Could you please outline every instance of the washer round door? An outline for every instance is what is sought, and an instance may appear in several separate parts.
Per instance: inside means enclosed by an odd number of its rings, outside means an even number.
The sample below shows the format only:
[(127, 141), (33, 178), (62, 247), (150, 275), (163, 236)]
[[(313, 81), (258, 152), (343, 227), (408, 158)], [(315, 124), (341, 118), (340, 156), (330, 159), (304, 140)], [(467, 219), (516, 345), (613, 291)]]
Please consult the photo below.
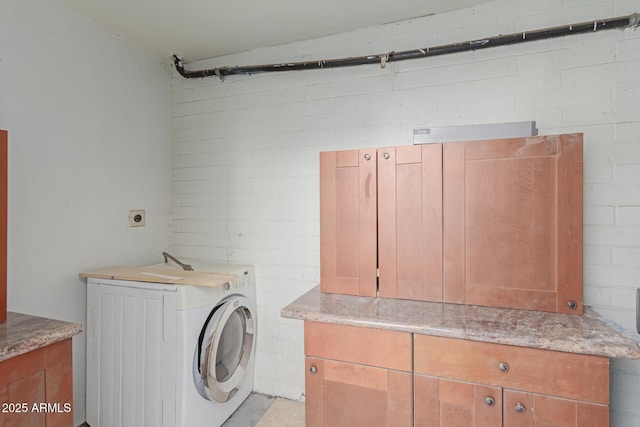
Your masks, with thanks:
[(200, 395), (209, 400), (224, 403), (233, 397), (242, 382), (254, 350), (255, 335), (255, 316), (251, 305), (246, 297), (236, 295), (227, 298), (219, 303), (211, 312), (201, 331), (194, 354), (193, 371), (194, 381)]

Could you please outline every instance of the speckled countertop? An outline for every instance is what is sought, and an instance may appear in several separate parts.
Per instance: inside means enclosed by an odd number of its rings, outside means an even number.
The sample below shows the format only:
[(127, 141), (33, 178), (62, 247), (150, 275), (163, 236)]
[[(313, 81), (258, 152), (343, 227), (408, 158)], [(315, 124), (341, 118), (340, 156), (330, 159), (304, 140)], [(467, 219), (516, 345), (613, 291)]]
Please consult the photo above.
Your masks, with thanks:
[(43, 347), (48, 345), (71, 337), (78, 334), (82, 331), (82, 325), (80, 324), (56, 320), (12, 312), (7, 312), (7, 322), (0, 323), (0, 362)]
[(625, 332), (615, 325), (607, 322), (589, 307), (585, 307), (585, 315), (558, 314), (546, 312), (415, 301), (330, 294), (322, 294), (317, 286), (283, 309), (281, 315), (288, 318), (376, 328), (421, 334), (552, 350), (617, 358), (640, 359), (640, 335)]

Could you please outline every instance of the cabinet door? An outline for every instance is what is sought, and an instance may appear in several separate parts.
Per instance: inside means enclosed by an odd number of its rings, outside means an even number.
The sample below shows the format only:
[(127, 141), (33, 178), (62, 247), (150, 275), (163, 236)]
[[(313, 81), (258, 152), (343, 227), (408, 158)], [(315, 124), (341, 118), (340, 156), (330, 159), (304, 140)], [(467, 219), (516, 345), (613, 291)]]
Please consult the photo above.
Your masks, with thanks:
[(329, 152), (320, 153), (320, 194), (321, 292), (369, 296), (376, 296), (377, 288), (377, 257), (376, 214), (377, 200), (376, 177), (376, 151), (372, 150)]
[(379, 296), (384, 297), (442, 302), (442, 144), (427, 144), (421, 145), (378, 149), (378, 231), (379, 283)]
[(563, 135), (443, 144), (444, 243), (445, 302), (539, 310), (582, 314), (582, 134)]
[(0, 365), (0, 402), (9, 406), (0, 411), (0, 426), (32, 426), (65, 427), (73, 425), (73, 410), (72, 347), (71, 338), (63, 340), (4, 361)]
[(306, 382), (305, 386), (306, 398), (306, 427), (367, 427), (412, 426), (412, 387), (410, 372), (397, 371), (323, 359), (306, 357)]
[(7, 202), (8, 180), (8, 160), (7, 137), (7, 132), (0, 129), (0, 323), (6, 321), (7, 313)]
[(414, 375), (415, 427), (502, 427), (502, 388), (494, 387), (420, 375)]
[(504, 427), (609, 427), (609, 409), (607, 405), (602, 405), (563, 399), (553, 397), (504, 389)]

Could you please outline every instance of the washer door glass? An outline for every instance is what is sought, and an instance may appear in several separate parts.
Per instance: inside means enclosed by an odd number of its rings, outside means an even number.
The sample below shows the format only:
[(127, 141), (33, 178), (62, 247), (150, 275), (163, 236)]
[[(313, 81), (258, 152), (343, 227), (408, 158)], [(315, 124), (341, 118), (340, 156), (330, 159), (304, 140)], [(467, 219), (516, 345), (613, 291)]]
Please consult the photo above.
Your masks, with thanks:
[(194, 362), (193, 371), (194, 381), (199, 392), (204, 398), (223, 403), (232, 398), (242, 381), (254, 349), (255, 317), (246, 298), (241, 296), (233, 296), (224, 300), (213, 309), (202, 330), (194, 353)]

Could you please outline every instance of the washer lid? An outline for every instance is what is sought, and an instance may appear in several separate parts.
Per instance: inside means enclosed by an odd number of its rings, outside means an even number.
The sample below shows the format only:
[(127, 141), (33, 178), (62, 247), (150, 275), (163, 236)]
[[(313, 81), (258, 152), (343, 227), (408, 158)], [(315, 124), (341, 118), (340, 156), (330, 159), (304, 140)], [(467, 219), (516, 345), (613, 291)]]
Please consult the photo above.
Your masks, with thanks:
[(195, 350), (193, 371), (194, 381), (199, 392), (204, 398), (222, 403), (228, 401), (235, 393), (242, 382), (254, 349), (255, 317), (248, 299), (243, 296), (235, 295), (230, 297), (214, 308), (204, 326)]
[(123, 266), (109, 267), (80, 273), (80, 278), (95, 278), (144, 282), (213, 287), (220, 286), (238, 277), (234, 274), (192, 271), (185, 271), (168, 268), (163, 265), (155, 265), (157, 266), (137, 267), (131, 267)]

